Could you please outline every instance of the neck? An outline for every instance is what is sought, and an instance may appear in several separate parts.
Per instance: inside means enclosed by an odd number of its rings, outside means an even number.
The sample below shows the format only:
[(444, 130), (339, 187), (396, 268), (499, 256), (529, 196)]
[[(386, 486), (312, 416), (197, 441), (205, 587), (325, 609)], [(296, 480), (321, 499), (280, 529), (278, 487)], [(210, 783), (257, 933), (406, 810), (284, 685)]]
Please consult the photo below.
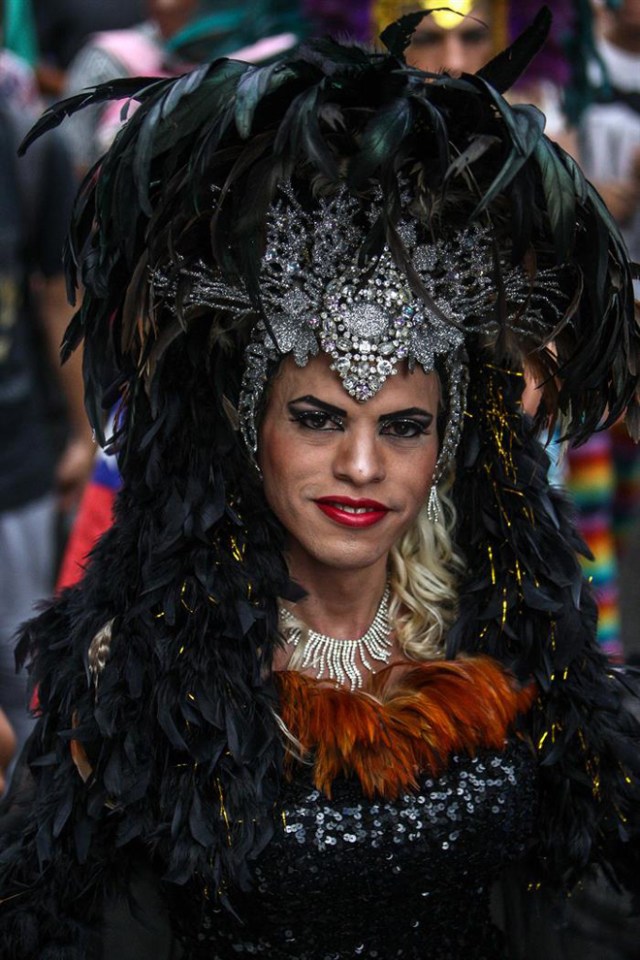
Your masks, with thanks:
[(292, 576), (306, 591), (305, 599), (288, 608), (312, 630), (339, 639), (357, 639), (366, 633), (374, 618), (384, 591), (387, 577), (386, 568), (386, 557), (367, 570), (301, 570), (291, 567)]

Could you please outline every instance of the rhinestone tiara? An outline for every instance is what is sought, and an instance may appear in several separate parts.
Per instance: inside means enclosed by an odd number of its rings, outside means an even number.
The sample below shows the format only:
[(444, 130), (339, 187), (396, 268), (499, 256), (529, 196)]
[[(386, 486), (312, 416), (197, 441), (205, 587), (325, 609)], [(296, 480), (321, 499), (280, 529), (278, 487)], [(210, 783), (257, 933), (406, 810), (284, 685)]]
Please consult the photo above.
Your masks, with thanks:
[[(245, 366), (238, 407), (241, 434), (252, 455), (257, 451), (259, 411), (266, 384), (276, 363), (290, 353), (301, 367), (321, 351), (327, 354), (347, 393), (361, 403), (374, 396), (401, 363), (445, 374), (446, 425), (434, 478), (437, 483), (450, 466), (459, 440), (465, 404), (467, 381), (465, 339), (472, 331), (496, 336), (503, 322), (497, 315), (496, 252), (490, 228), (476, 224), (433, 241), (424, 227), (407, 213), (396, 227), (414, 275), (413, 289), (406, 273), (396, 264), (387, 245), (378, 256), (360, 262), (363, 241), (382, 211), (381, 197), (364, 202), (342, 187), (330, 197), (320, 197), (309, 211), (301, 205), (289, 180), (282, 182), (267, 218), (266, 242), (259, 275), (260, 300), (257, 304), (240, 281), (230, 281), (202, 261), (180, 270), (176, 280), (157, 270), (152, 279), (152, 295), (172, 305), (179, 299), (185, 313), (190, 307), (222, 309), (233, 315), (260, 314), (245, 352)], [(562, 317), (561, 267), (539, 270), (533, 280), (505, 254), (498, 255), (503, 303), (509, 304), (508, 329), (530, 334), (539, 326), (542, 341), (550, 316)]]

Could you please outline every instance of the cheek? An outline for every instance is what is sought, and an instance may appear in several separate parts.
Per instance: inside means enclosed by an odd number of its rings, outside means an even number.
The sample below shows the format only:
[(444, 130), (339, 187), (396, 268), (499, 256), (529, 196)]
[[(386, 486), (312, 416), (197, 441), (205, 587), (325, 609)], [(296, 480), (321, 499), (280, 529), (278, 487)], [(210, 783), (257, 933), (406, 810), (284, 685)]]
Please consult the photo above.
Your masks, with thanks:
[(287, 462), (286, 444), (284, 439), (277, 430), (271, 430), (266, 428), (261, 432), (257, 455), (257, 461), (263, 476), (263, 484), (266, 499), (270, 506), (277, 512), (274, 500), (278, 492), (282, 490), (283, 485), (287, 478), (282, 476), (282, 464)]
[(415, 474), (407, 483), (408, 503), (413, 519), (417, 515), (426, 503), (428, 499), (432, 483), (433, 469), (433, 463), (430, 462), (428, 471), (419, 475), (419, 480)]
[(299, 491), (305, 480), (305, 474), (309, 474), (309, 452), (299, 449), (296, 436), (283, 425), (270, 426), (266, 424), (260, 436), (257, 460), (263, 476), (263, 487), (266, 500), (270, 508), (285, 526), (291, 521), (291, 516), (298, 509)]
[(417, 514), (428, 498), (432, 483), (439, 447), (438, 441), (434, 437), (434, 441), (420, 457), (407, 464), (404, 481), (406, 492)]

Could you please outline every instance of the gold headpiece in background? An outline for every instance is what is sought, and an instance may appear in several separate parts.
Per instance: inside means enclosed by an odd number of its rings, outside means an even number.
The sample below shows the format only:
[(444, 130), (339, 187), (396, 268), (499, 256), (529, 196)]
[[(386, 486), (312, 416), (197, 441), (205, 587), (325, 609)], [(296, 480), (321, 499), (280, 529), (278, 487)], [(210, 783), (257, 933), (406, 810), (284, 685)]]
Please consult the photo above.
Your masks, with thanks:
[[(375, 0), (372, 9), (372, 39), (376, 40), (385, 28), (396, 19), (407, 14), (420, 11), (429, 12), (437, 25), (443, 29), (451, 29), (457, 26), (463, 18), (472, 13), (476, 7), (480, 5), (481, 0)], [(491, 30), (494, 50), (501, 50), (508, 45), (508, 33), (507, 24), (509, 0), (489, 0), (491, 11)]]

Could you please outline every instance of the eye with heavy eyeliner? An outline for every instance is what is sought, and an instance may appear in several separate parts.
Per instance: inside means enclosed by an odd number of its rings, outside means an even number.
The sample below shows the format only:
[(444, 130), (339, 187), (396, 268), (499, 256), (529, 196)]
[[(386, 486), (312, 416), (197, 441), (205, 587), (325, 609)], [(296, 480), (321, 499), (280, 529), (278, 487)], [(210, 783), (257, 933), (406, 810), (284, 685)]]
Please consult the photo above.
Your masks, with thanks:
[[(310, 396), (305, 396), (292, 401), (288, 405), (291, 422), (300, 424), (303, 428), (319, 431), (343, 431), (348, 421), (347, 411)], [(382, 414), (378, 419), (380, 435), (391, 437), (395, 439), (413, 439), (419, 436), (427, 435), (434, 418), (432, 414), (425, 410), (413, 407), (408, 409)], [(308, 404), (310, 407), (301, 407), (300, 404)]]
[(312, 395), (306, 395), (294, 399), (287, 404), (291, 421), (299, 423), (303, 428), (315, 430), (338, 430), (343, 429), (347, 414), (346, 410), (325, 402)]
[(418, 418), (409, 418), (402, 415), (394, 416), (392, 415), (385, 418), (380, 421), (380, 432), (382, 435), (389, 436), (399, 439), (411, 439), (421, 436), (428, 435), (430, 426), (434, 418), (430, 415)]
[(343, 423), (342, 419), (330, 415), (324, 411), (304, 409), (297, 409), (290, 406), (290, 419), (292, 423), (297, 423), (303, 428), (320, 431), (335, 430), (343, 429)]

